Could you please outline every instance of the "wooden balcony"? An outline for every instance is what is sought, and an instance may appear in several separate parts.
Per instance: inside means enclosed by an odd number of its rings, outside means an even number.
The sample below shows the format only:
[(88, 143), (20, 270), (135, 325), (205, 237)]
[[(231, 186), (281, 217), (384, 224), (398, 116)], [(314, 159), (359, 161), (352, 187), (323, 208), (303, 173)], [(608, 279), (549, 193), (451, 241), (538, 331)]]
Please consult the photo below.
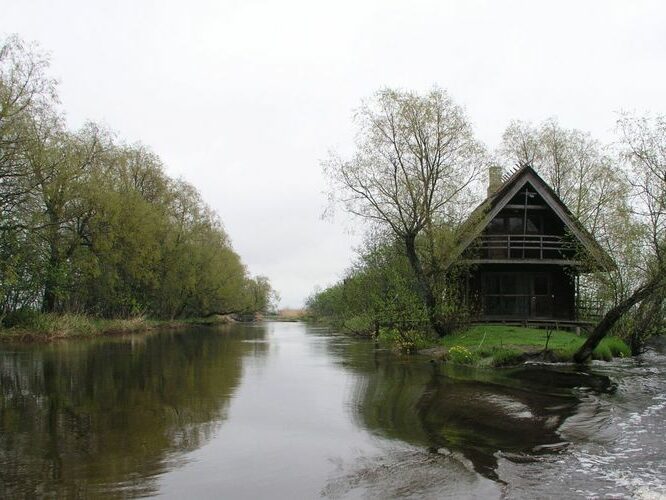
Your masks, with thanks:
[(554, 235), (528, 235), (522, 234), (512, 235), (508, 234), (500, 235), (494, 235), (484, 234), (479, 237), (470, 249), (471, 251), (466, 260), (470, 262), (497, 262), (516, 261), (534, 263), (566, 263), (570, 265), (581, 264), (575, 260), (576, 250), (571, 241), (562, 236)]

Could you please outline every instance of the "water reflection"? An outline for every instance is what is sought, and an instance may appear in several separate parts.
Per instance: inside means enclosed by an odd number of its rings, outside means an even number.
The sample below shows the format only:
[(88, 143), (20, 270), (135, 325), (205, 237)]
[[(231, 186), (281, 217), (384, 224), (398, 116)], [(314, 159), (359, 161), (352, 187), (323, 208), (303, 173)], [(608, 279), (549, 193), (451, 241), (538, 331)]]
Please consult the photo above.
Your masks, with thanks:
[(517, 369), (477, 370), (430, 363), (427, 358), (399, 357), (367, 341), (345, 337), (306, 324), (272, 324), (162, 333), (149, 336), (24, 347), (0, 346), (0, 497), (64, 496), (76, 497), (161, 495), (167, 497), (328, 497), (529, 498), (552, 497), (552, 484), (559, 484), (557, 493), (566, 498), (633, 495), (638, 487), (666, 493), (664, 447), (661, 437), (666, 412), (666, 357), (657, 352), (645, 358), (594, 364), (587, 372), (561, 366), (530, 366)]
[(47, 346), (35, 346), (0, 350), (0, 489), (6, 496), (31, 495), (84, 496), (109, 492), (107, 486), (123, 496), (145, 495), (154, 492), (153, 477), (170, 468), (187, 451), (201, 446), (225, 418), (229, 401), (240, 381), (243, 358), (247, 355), (260, 356), (266, 352), (266, 344), (247, 340), (261, 340), (265, 334), (264, 328), (245, 328), (240, 334), (236, 326), (236, 335), (229, 335), (229, 331), (211, 329), (91, 342), (71, 342)]
[(497, 370), (481, 370), (443, 365), (426, 360), (402, 359), (390, 353), (375, 350), (360, 356), (358, 343), (331, 346), (343, 363), (363, 376), (352, 395), (355, 420), (378, 435), (400, 440), (440, 453), (454, 452), (468, 461), (477, 472), (492, 480), (497, 480), (498, 456), (517, 461), (529, 461), (538, 454), (561, 450), (567, 446), (559, 430), (563, 422), (576, 413), (581, 401), (579, 395), (582, 388), (600, 392), (610, 392), (615, 388), (608, 377), (564, 367), (531, 366), (520, 368)]

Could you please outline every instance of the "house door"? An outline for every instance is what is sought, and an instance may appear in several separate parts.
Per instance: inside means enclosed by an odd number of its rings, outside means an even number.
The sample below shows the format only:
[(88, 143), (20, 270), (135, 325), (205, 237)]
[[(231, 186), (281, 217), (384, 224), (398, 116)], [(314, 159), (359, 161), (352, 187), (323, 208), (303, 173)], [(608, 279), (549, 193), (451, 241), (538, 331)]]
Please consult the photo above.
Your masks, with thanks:
[(530, 301), (530, 317), (535, 318), (551, 318), (553, 314), (553, 301), (551, 277), (550, 273), (531, 273), (530, 282), (531, 287), (530, 290), (531, 294)]

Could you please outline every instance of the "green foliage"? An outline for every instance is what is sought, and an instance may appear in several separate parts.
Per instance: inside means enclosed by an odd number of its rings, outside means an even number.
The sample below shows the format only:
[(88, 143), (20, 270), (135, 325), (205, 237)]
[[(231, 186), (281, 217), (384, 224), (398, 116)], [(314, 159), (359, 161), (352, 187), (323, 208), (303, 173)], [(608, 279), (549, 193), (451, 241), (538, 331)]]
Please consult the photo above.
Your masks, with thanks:
[(653, 336), (661, 335), (666, 333), (666, 297), (661, 293), (643, 301), (639, 306), (634, 308), (618, 320), (612, 329), (612, 334), (619, 337), (630, 345), (632, 354), (637, 355), (644, 351), (646, 340)]
[[(86, 330), (82, 314), (103, 317), (134, 317), (146, 315), (166, 319), (229, 313), (251, 314), (268, 310), (275, 295), (266, 277), (251, 277), (239, 256), (235, 253), (219, 218), (203, 201), (195, 188), (182, 181), (168, 178), (159, 157), (144, 146), (123, 144), (111, 133), (92, 123), (75, 132), (67, 130), (58, 110), (55, 83), (44, 74), (49, 62), (14, 38), (0, 44), (0, 246), (0, 315), (10, 318), (14, 312), (32, 310), (72, 314), (62, 321), (79, 321), (80, 331)], [(35, 328), (68, 330), (69, 326), (48, 324)]]
[(24, 307), (17, 310), (9, 312), (2, 320), (2, 326), (7, 328), (18, 327), (31, 327), (37, 324), (39, 320), (40, 313), (30, 308)]
[[(449, 246), (442, 243), (442, 235), (452, 236), (462, 219), (462, 215), (473, 203), (476, 182), (480, 177), (487, 157), (485, 149), (476, 139), (471, 125), (464, 111), (443, 90), (435, 88), (423, 94), (409, 91), (386, 88), (378, 91), (358, 109), (355, 115), (357, 128), (355, 152), (350, 159), (343, 159), (334, 153), (322, 166), (332, 188), (330, 199), (341, 203), (347, 211), (369, 223), (371, 228), (384, 231), (391, 243), (400, 247), (410, 267), (410, 281), (416, 281), (420, 303), (430, 327), (440, 335), (450, 333), (456, 323), (456, 315), (443, 315), (441, 304), (452, 299), (441, 251)], [(385, 305), (391, 307), (391, 303), (385, 300)]]
[(478, 359), (478, 355), (474, 353), (467, 348), (463, 346), (458, 345), (454, 345), (448, 350), (447, 355), (447, 360), (451, 362), (456, 364), (473, 365)]
[(62, 336), (69, 336), (73, 334), (86, 336), (94, 334), (96, 327), (94, 320), (87, 316), (79, 314), (61, 314), (47, 313), (38, 316), (38, 320), (35, 325), (31, 326), (31, 331), (51, 337)]
[(6, 339), (17, 338), (21, 339), (48, 340), (59, 338), (97, 336), (95, 335), (127, 333), (145, 331), (158, 327), (177, 328), (188, 326), (216, 326), (228, 324), (235, 321), (228, 316), (213, 315), (205, 317), (192, 317), (176, 320), (154, 320), (141, 316), (106, 319), (83, 314), (63, 313), (43, 313), (28, 309), (23, 310), (8, 314), (4, 319), (0, 331), (0, 339)]
[(474, 353), (479, 357), (479, 364), (488, 365), (497, 367), (518, 364), (524, 355), (524, 351), (518, 348), (498, 346), (494, 345), (494, 346), (481, 347), (474, 350)]
[(627, 357), (631, 355), (631, 351), (628, 345), (621, 339), (613, 336), (610, 336), (603, 339), (599, 346), (599, 348), (603, 347), (607, 349), (612, 357)]
[[(399, 241), (387, 237), (376, 236), (360, 249), (356, 261), (342, 280), (324, 290), (314, 293), (306, 302), (308, 314), (317, 320), (328, 322), (338, 328), (356, 333), (374, 334), (379, 327), (383, 327), (403, 332), (420, 330), (426, 334), (430, 333), (428, 312), (419, 293), (419, 285)], [(464, 310), (458, 302), (455, 288), (452, 284), (458, 279), (451, 275), (436, 287), (440, 302), (435, 309), (441, 324), (447, 323), (452, 330), (464, 324), (467, 318)]]
[[(617, 337), (610, 336), (603, 339), (594, 350), (591, 359), (609, 361), (616, 357), (626, 357), (631, 356), (631, 349), (623, 340)], [(557, 358), (563, 361), (569, 361), (573, 360), (573, 356), (580, 347), (585, 339), (581, 339), (581, 342), (573, 342), (563, 347), (560, 347), (553, 350)]]
[(427, 347), (432, 344), (432, 338), (422, 331), (411, 329), (405, 330), (397, 328), (380, 328), (379, 340), (390, 347), (405, 352), (413, 352)]
[[(393, 326), (398, 325), (403, 329), (416, 323), (426, 321), (422, 303), (416, 292), (416, 284), (410, 273), (408, 262), (396, 244), (375, 242), (368, 243), (366, 248), (360, 252), (357, 261), (347, 273), (344, 279), (327, 289), (314, 294), (307, 300), (308, 312), (316, 318), (329, 322), (338, 327), (344, 327), (351, 317), (357, 332), (373, 333), (377, 324)], [(364, 323), (363, 328), (359, 328), (360, 323)]]
[(356, 334), (366, 335), (373, 332), (374, 326), (372, 319), (369, 315), (362, 315), (352, 316), (345, 319), (344, 320), (341, 326), (343, 330)]

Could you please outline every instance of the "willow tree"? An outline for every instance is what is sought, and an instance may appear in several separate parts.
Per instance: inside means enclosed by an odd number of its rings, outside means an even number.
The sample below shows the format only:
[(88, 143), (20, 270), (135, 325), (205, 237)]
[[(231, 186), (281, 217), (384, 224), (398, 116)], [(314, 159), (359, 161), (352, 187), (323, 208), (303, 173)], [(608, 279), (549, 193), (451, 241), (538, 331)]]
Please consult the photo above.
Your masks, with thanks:
[(618, 126), (620, 133), (620, 158), (625, 164), (632, 189), (632, 215), (642, 227), (643, 237), (636, 239), (633, 243), (639, 250), (642, 256), (640, 270), (642, 280), (609, 310), (573, 358), (578, 362), (585, 361), (604, 337), (618, 321), (636, 306), (648, 304), (647, 310), (653, 315), (651, 321), (663, 321), (666, 292), (666, 116), (659, 116), (654, 118), (623, 115), (619, 121)]
[(12, 36), (0, 42), (0, 231), (8, 231), (22, 225), (22, 221), (17, 221), (20, 217), (20, 205), (29, 195), (32, 186), (28, 179), (25, 156), (28, 146), (25, 140), (26, 130), (34, 114), (53, 107), (57, 100), (55, 92), (56, 82), (47, 76), (48, 58), (24, 43), (18, 37)]
[(43, 266), (37, 257), (39, 244), (31, 234), (30, 213), (24, 206), (30, 200), (34, 186), (26, 156), (30, 146), (26, 138), (33, 115), (54, 106), (57, 101), (55, 92), (56, 82), (47, 76), (48, 58), (24, 43), (16, 36), (0, 40), (0, 318), (4, 313), (35, 302), (40, 294), (40, 284), (36, 276)]
[(576, 218), (593, 234), (598, 237), (604, 223), (604, 217), (626, 209), (627, 183), (618, 168), (617, 163), (606, 147), (592, 137), (589, 133), (574, 129), (567, 129), (559, 125), (555, 119), (549, 119), (536, 126), (520, 121), (512, 121), (504, 132), (500, 153), (506, 164), (529, 164), (534, 167), (564, 202)]
[(500, 149), (500, 156), (505, 164), (527, 163), (534, 167), (564, 202), (579, 222), (590, 232), (617, 264), (615, 268), (606, 272), (581, 275), (581, 289), (584, 296), (608, 309), (621, 300), (627, 292), (637, 285), (642, 276), (635, 270), (643, 257), (633, 243), (642, 231), (641, 227), (631, 215), (630, 196), (631, 187), (616, 155), (611, 149), (593, 138), (588, 132), (563, 127), (553, 118), (536, 125), (520, 121), (512, 121), (505, 131)]
[(267, 307), (271, 290), (266, 278), (252, 278), (232, 245), (217, 214), (206, 206), (196, 188), (168, 177), (158, 156), (142, 145), (127, 145), (110, 132), (90, 122), (78, 132), (69, 131), (58, 103), (55, 81), (48, 77), (48, 59), (15, 37), (0, 41), (0, 321), (18, 312), (9, 323), (40, 309), (45, 312), (76, 312), (108, 317), (146, 315), (159, 318), (207, 315), (213, 311), (250, 312)]
[[(355, 115), (357, 134), (355, 151), (351, 159), (343, 159), (334, 153), (324, 165), (326, 173), (331, 182), (331, 195), (352, 214), (386, 229), (401, 243), (418, 284), (420, 296), (426, 309), (430, 325), (441, 336), (449, 331), (439, 315), (440, 295), (437, 291), (438, 272), (434, 241), (437, 228), (457, 225), (474, 184), (483, 170), (484, 150), (475, 138), (469, 120), (461, 107), (454, 103), (445, 91), (436, 88), (424, 95), (390, 89), (379, 90), (371, 100), (363, 104)], [(432, 244), (418, 245), (421, 237)]]

